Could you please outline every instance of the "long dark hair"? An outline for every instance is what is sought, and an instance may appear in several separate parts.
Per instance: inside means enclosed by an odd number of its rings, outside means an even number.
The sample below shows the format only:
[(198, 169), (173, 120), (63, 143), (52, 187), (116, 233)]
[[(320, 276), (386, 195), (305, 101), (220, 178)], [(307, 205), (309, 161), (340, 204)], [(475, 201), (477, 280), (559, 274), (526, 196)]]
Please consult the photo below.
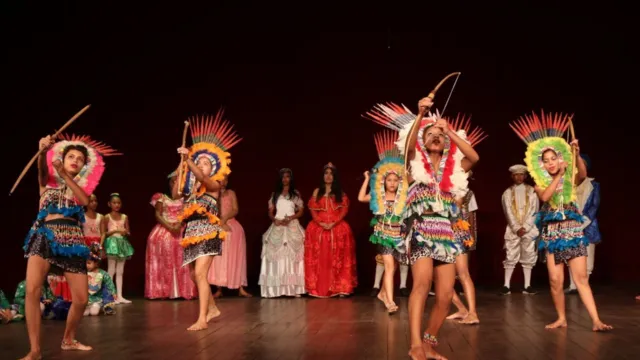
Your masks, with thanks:
[(285, 168), (280, 170), (278, 176), (277, 180), (275, 184), (275, 189), (272, 195), (272, 202), (274, 207), (277, 203), (277, 200), (282, 193), (284, 186), (282, 180), (285, 174), (289, 173), (290, 177), (289, 190), (287, 197), (287, 199), (292, 200), (299, 196), (298, 192), (295, 187), (295, 183), (293, 174), (291, 169)]
[(333, 177), (333, 182), (331, 186), (331, 191), (330, 195), (334, 195), (335, 197), (336, 203), (342, 203), (342, 199), (343, 193), (342, 189), (338, 169), (332, 166), (325, 166), (323, 170), (323, 177), (318, 191), (316, 200), (318, 201), (324, 196), (326, 191), (325, 187), (324, 178), (324, 173), (327, 169), (331, 170)]

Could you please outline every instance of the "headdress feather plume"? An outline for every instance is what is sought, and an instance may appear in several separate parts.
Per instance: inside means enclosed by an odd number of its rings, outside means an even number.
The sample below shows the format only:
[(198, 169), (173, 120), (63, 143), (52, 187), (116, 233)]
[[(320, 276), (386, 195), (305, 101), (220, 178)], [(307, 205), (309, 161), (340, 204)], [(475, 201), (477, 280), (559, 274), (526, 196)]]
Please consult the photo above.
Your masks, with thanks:
[(69, 134), (63, 133), (58, 136), (59, 139), (66, 141), (77, 141), (82, 142), (92, 147), (101, 155), (105, 157), (110, 156), (123, 155), (119, 152), (103, 142), (91, 139), (89, 135), (81, 135)]
[(397, 132), (388, 130), (387, 130), (374, 134), (374, 139), (379, 158), (381, 160), (391, 157), (400, 158), (401, 156), (400, 152), (395, 143), (397, 139)]
[(446, 117), (445, 118), (449, 123), (452, 130), (456, 132), (463, 130), (465, 131), (467, 141), (469, 142), (472, 147), (474, 147), (488, 137), (485, 133), (481, 128), (476, 126), (472, 130), (471, 121), (471, 116), (468, 117), (464, 115), (458, 114), (454, 120)]
[(227, 151), (242, 140), (237, 134), (228, 120), (223, 120), (224, 109), (220, 109), (215, 116), (205, 115), (192, 117), (187, 120), (191, 123), (191, 136), (194, 143), (200, 143), (202, 142), (214, 144), (219, 147), (224, 151)]
[(411, 123), (416, 119), (416, 115), (412, 113), (406, 106), (394, 104), (395, 103), (387, 102), (389, 103), (375, 105), (373, 109), (365, 113), (362, 117), (388, 128), (398, 131), (402, 130), (406, 125)]
[(535, 113), (522, 116), (509, 125), (517, 135), (527, 144), (546, 137), (563, 137), (569, 126), (573, 118), (573, 114), (555, 113), (545, 114), (543, 109), (540, 116)]

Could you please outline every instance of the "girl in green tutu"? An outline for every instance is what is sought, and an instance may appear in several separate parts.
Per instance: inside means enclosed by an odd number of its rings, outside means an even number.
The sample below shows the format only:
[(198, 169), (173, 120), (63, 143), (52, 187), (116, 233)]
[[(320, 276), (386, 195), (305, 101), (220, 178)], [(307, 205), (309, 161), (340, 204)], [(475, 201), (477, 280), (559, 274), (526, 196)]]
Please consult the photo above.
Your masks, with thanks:
[(109, 206), (112, 211), (103, 218), (102, 227), (102, 233), (105, 234), (104, 246), (108, 261), (108, 273), (116, 284), (117, 294), (116, 303), (128, 304), (132, 302), (123, 297), (122, 293), (124, 269), (126, 260), (130, 259), (134, 252), (133, 248), (128, 240), (130, 234), (128, 217), (120, 212), (122, 205), (122, 201), (119, 193), (114, 193), (110, 195)]

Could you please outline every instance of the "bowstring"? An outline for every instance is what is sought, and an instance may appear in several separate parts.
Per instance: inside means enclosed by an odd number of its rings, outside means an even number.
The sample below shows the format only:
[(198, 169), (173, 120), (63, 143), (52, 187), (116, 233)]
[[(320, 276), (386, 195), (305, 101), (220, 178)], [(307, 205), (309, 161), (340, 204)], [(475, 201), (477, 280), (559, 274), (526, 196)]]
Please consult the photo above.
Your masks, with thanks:
[(447, 99), (443, 108), (443, 110), (439, 117), (441, 118), (443, 117), (449, 102), (453, 92), (455, 88), (460, 75), (462, 74), (459, 74), (457, 75), (451, 90), (450, 91)]

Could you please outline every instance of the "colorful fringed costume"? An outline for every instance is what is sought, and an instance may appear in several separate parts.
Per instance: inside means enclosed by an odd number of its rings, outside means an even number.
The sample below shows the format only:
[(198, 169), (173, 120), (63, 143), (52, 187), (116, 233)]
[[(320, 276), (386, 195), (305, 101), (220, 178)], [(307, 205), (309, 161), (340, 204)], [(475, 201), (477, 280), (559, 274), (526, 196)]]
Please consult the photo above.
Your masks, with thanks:
[(479, 209), (473, 191), (469, 190), (462, 200), (462, 203), (460, 207), (460, 221), (456, 221), (454, 224), (454, 233), (459, 233), (458, 239), (462, 242), (463, 248), (462, 252), (467, 253), (476, 250), (477, 242), (477, 224), (476, 211)]
[[(457, 256), (462, 252), (463, 247), (461, 235), (456, 236), (455, 231), (465, 230), (469, 225), (462, 220), (458, 223), (460, 212), (456, 199), (465, 196), (468, 190), (468, 175), (460, 165), (464, 156), (450, 139), (446, 136), (442, 156), (436, 173), (430, 157), (425, 149), (425, 131), (435, 124), (440, 114), (429, 114), (422, 119), (419, 126), (414, 159), (410, 161), (410, 171), (414, 181), (409, 187), (403, 219), (411, 227), (410, 244), (410, 260), (412, 264), (422, 257), (429, 257), (435, 260), (447, 263), (454, 263)], [(404, 106), (389, 103), (385, 105), (379, 104), (366, 114), (366, 118), (391, 129), (399, 131), (399, 138), (396, 144), (404, 157), (406, 143), (417, 116)], [(478, 127), (467, 135), (470, 129), (470, 122), (458, 117), (450, 126), (458, 136), (473, 146), (485, 138), (484, 133)]]
[[(379, 160), (372, 169), (369, 183), (370, 191), (370, 209), (375, 217), (370, 221), (374, 231), (370, 237), (371, 242), (378, 245), (378, 254), (393, 255), (401, 263), (407, 262), (404, 244), (405, 231), (402, 222), (402, 217), (407, 197), (408, 182), (405, 175), (404, 164), (404, 159), (395, 145), (397, 138), (397, 132), (386, 131), (376, 134), (374, 138)], [(398, 177), (398, 186), (394, 200), (386, 200), (386, 188), (385, 184), (387, 176), (393, 174)]]
[[(184, 249), (183, 258), (183, 266), (188, 264), (203, 256), (221, 255), (222, 242), (226, 235), (220, 224), (218, 199), (206, 192), (206, 186), (197, 182), (195, 175), (184, 162), (181, 193), (189, 198), (179, 219), (185, 222), (185, 229), (181, 244)], [(229, 122), (222, 119), (223, 112), (219, 111), (215, 118), (207, 117), (191, 119), (191, 135), (193, 143), (187, 156), (196, 164), (200, 158), (208, 159), (211, 164), (211, 173), (207, 174), (212, 181), (220, 181), (231, 172), (229, 165), (231, 161), (228, 150), (241, 140), (236, 134)]]
[[(89, 255), (89, 250), (86, 244), (82, 226), (85, 221), (84, 209), (77, 201), (71, 189), (67, 187), (64, 180), (53, 167), (53, 162), (57, 160), (64, 162), (63, 155), (66, 148), (71, 145), (82, 146), (87, 150), (88, 155), (84, 166), (74, 180), (89, 196), (98, 184), (105, 168), (103, 156), (121, 155), (103, 143), (92, 140), (87, 136), (73, 136), (61, 135), (62, 141), (57, 142), (47, 153), (48, 182), (40, 197), (39, 211), (36, 219), (25, 240), (24, 249), (26, 258), (37, 255), (47, 260), (51, 265), (51, 272), (58, 273), (66, 272), (81, 273), (86, 273), (86, 266), (85, 261)], [(47, 215), (57, 214), (65, 217), (47, 221)]]
[(554, 255), (556, 263), (565, 262), (573, 258), (587, 255), (586, 247), (589, 243), (588, 239), (584, 236), (582, 224), (584, 220), (576, 204), (576, 193), (573, 184), (575, 161), (571, 147), (563, 137), (571, 122), (572, 116), (561, 114), (546, 114), (542, 113), (539, 117), (536, 113), (522, 117), (510, 125), (516, 133), (527, 145), (525, 161), (529, 173), (539, 188), (547, 188), (553, 180), (553, 176), (544, 168), (543, 155), (546, 151), (551, 150), (557, 155), (559, 159), (567, 164), (567, 169), (561, 181), (551, 198), (541, 206), (535, 221), (540, 233), (538, 249), (543, 250)]
[[(88, 292), (89, 294), (87, 307), (85, 311), (85, 315), (91, 314), (97, 314), (101, 311), (106, 315), (111, 315), (115, 314), (115, 305), (116, 289), (114, 283), (108, 273), (97, 266), (93, 271), (88, 271)], [(101, 258), (102, 250), (99, 244), (93, 244), (91, 247), (91, 259), (98, 263)]]

